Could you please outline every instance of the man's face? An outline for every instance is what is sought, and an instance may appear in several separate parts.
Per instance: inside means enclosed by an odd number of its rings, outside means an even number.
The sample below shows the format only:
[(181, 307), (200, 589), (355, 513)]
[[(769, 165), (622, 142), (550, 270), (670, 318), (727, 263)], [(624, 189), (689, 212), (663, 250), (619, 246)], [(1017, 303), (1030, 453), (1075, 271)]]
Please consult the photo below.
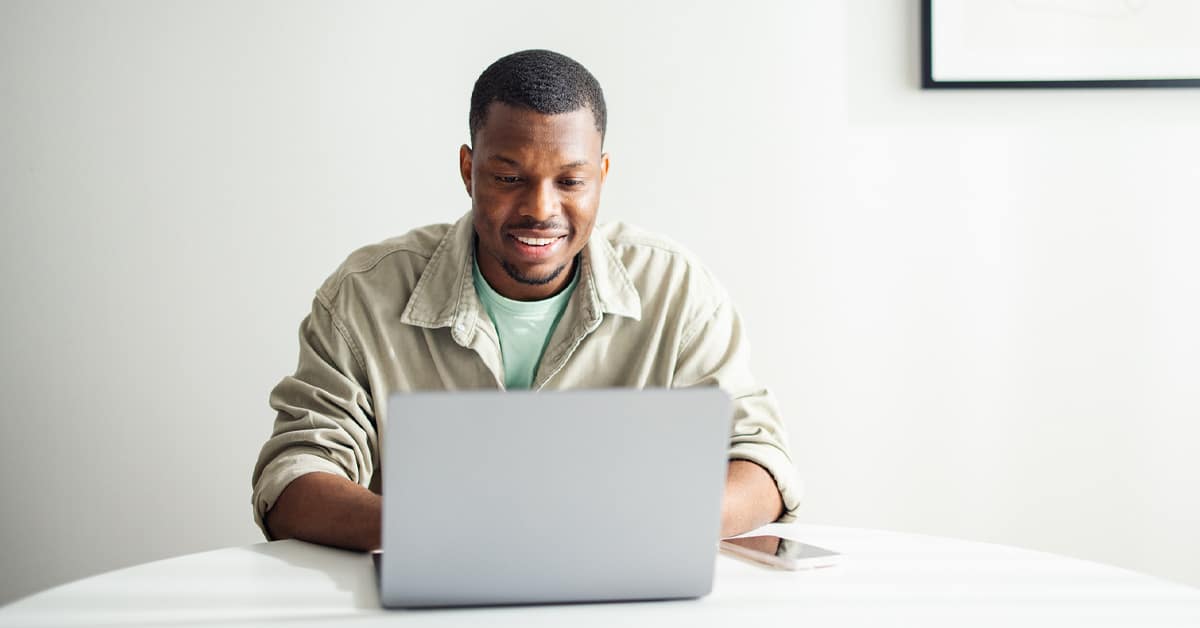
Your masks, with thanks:
[(484, 126), (476, 133), (474, 149), (465, 145), (460, 150), (460, 169), (466, 189), (472, 199), (479, 268), (492, 287), (505, 296), (517, 300), (545, 299), (561, 290), (570, 281), (574, 257), (585, 247), (594, 225), (602, 187), (608, 171), (608, 154), (602, 154), (602, 140), (589, 107), (553, 116), (497, 102), (490, 104)]

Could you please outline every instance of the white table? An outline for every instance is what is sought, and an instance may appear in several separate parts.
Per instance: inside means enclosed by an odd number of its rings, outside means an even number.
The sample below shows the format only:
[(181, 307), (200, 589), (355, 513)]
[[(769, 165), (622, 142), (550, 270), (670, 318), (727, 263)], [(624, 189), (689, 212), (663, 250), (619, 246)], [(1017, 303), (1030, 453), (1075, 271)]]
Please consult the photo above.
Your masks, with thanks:
[(698, 600), (461, 609), (392, 611), (379, 608), (374, 570), (369, 556), (292, 541), (266, 543), (184, 556), (110, 572), (44, 591), (0, 609), (0, 626), (349, 625), (453, 626), (485, 623), (490, 626), (776, 626), (1053, 626), (1200, 627), (1200, 591), (1118, 568), (1004, 546), (889, 532), (792, 524), (767, 526), (763, 529), (843, 552), (844, 560), (839, 566), (803, 572), (770, 571), (720, 555), (712, 594)]

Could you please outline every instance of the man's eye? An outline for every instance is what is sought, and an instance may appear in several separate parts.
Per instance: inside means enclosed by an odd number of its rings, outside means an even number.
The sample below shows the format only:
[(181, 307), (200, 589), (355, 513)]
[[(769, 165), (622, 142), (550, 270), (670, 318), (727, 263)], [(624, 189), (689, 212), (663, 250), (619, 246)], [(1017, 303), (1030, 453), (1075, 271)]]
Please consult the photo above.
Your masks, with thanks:
[(584, 180), (580, 179), (565, 179), (560, 181), (560, 184), (567, 187), (572, 187), (581, 186), (584, 184)]
[(495, 175), (494, 177), (495, 181), (505, 184), (514, 184), (520, 182), (520, 177), (516, 176)]

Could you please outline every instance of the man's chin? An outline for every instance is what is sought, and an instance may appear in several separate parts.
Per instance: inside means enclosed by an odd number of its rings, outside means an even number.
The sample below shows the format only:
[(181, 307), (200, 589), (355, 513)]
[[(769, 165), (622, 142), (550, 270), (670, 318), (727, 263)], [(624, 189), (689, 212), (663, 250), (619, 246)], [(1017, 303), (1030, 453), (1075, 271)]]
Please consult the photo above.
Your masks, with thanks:
[(525, 285), (538, 286), (549, 284), (559, 278), (566, 269), (569, 264), (560, 264), (552, 267), (548, 270), (541, 268), (536, 268), (522, 269), (506, 261), (502, 261), (502, 267), (506, 274), (512, 279), (517, 282)]

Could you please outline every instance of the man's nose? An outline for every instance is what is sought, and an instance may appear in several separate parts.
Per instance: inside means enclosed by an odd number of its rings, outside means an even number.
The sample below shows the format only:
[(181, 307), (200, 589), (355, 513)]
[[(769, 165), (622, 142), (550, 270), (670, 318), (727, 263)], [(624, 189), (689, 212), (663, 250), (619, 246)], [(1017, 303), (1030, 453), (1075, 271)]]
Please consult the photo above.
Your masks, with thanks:
[(558, 193), (553, 181), (545, 181), (530, 187), (530, 194), (526, 204), (526, 213), (538, 221), (543, 221), (560, 214), (560, 201)]

